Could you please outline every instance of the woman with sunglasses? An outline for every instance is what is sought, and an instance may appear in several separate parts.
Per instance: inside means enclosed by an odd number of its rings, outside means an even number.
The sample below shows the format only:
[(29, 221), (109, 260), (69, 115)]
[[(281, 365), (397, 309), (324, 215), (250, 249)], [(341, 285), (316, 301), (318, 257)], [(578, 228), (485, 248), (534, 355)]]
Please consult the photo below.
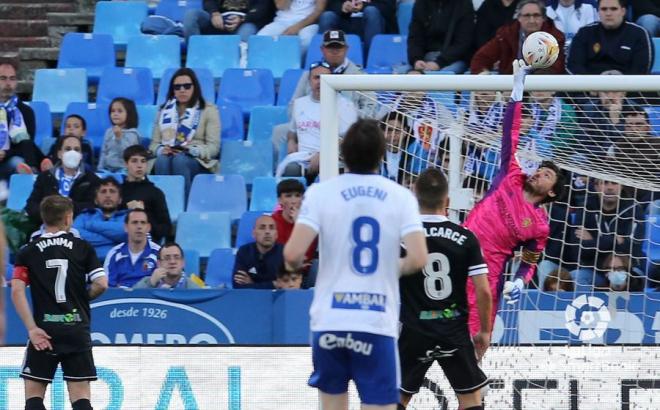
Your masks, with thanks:
[(185, 180), (185, 191), (187, 196), (194, 175), (204, 172), (215, 172), (217, 168), (220, 143), (220, 120), (218, 111), (214, 105), (205, 101), (202, 95), (200, 84), (193, 70), (189, 68), (181, 68), (174, 73), (170, 82), (166, 100), (159, 111), (153, 131), (150, 149), (156, 156), (154, 167), (154, 173), (158, 175), (182, 175)]

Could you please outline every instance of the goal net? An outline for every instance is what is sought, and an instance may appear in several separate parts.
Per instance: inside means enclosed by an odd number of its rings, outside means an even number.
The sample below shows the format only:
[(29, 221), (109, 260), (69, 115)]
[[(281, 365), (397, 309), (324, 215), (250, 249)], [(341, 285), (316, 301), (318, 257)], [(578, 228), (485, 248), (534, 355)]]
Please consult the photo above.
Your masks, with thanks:
[[(550, 219), (550, 238), (532, 281), (518, 306), (500, 305), (493, 335), (493, 346), (487, 353), (482, 366), (493, 382), (484, 403), (488, 409), (660, 409), (660, 359), (660, 293), (660, 138), (660, 104), (658, 79), (652, 76), (559, 76), (529, 75), (526, 82), (517, 158), (525, 174), (533, 173), (545, 159), (557, 163), (568, 179), (563, 197), (546, 206)], [(334, 100), (339, 92), (352, 99), (362, 116), (379, 119), (389, 145), (382, 173), (408, 187), (421, 171), (429, 167), (443, 168), (450, 180), (450, 218), (461, 223), (474, 204), (486, 193), (499, 169), (503, 117), (513, 81), (511, 76), (453, 76), (449, 75), (349, 76), (324, 76), (322, 82), (322, 132), (321, 179), (336, 174), (338, 165)], [(457, 408), (456, 397), (437, 366), (432, 367), (422, 392), (413, 399), (410, 409)], [(516, 251), (505, 269), (505, 276), (516, 272), (520, 251)]]

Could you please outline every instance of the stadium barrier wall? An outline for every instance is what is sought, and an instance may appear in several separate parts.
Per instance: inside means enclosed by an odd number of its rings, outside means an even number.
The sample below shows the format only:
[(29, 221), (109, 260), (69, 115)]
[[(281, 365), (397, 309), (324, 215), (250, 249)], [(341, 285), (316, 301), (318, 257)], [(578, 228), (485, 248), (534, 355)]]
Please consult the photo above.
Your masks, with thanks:
[[(309, 347), (272, 346), (268, 347), (206, 346), (100, 346), (93, 350), (100, 380), (92, 384), (92, 402), (95, 408), (112, 410), (169, 409), (204, 410), (218, 409), (239, 410), (308, 410), (317, 408), (317, 392), (306, 385), (311, 369), (311, 353)], [(555, 346), (529, 347), (493, 347), (487, 353), (482, 366), (493, 382), (486, 398), (487, 409), (568, 409), (572, 410), (637, 409), (657, 409), (660, 367), (657, 358), (660, 353), (660, 347), (592, 346)], [(20, 347), (0, 347), (0, 409), (20, 409), (23, 405), (22, 381), (18, 377), (24, 349)], [(457, 408), (454, 396), (439, 367), (434, 364), (423, 389), (411, 402), (416, 410)], [(59, 372), (49, 390), (44, 404), (52, 410), (69, 409), (64, 383)], [(357, 394), (351, 387), (350, 394), (351, 409), (359, 409)]]
[[(159, 290), (133, 290), (110, 289), (92, 304), (92, 337), (96, 344), (283, 344), (307, 345), (309, 341), (309, 307), (313, 291), (217, 290), (175, 291)], [(660, 301), (647, 295), (621, 292), (582, 294), (569, 292), (545, 293), (526, 291), (519, 308), (501, 304), (497, 318), (492, 341), (502, 345), (549, 344), (604, 344), (611, 345), (622, 344), (651, 345), (660, 343)], [(8, 307), (7, 343), (22, 346), (27, 339), (27, 334), (10, 301)], [(10, 300), (9, 289), (6, 289), (6, 300)]]

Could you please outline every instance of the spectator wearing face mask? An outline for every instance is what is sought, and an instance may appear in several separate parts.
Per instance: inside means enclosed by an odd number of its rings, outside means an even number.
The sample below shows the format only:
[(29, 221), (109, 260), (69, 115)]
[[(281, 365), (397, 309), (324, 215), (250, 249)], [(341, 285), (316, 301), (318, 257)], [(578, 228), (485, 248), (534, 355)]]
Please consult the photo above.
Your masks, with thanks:
[(58, 142), (57, 156), (59, 160), (53, 168), (39, 174), (34, 184), (32, 192), (27, 201), (25, 210), (30, 218), (36, 223), (41, 223), (40, 206), (41, 200), (50, 195), (58, 194), (72, 199), (74, 207), (74, 217), (78, 215), (82, 210), (94, 207), (95, 191), (100, 179), (96, 174), (86, 169), (82, 161), (82, 147), (80, 138), (72, 136), (64, 136)]
[(606, 256), (603, 260), (601, 267), (600, 267), (607, 279), (608, 286), (604, 287), (605, 290), (638, 292), (644, 290), (644, 278), (638, 275), (631, 266), (630, 258), (626, 255), (613, 253)]

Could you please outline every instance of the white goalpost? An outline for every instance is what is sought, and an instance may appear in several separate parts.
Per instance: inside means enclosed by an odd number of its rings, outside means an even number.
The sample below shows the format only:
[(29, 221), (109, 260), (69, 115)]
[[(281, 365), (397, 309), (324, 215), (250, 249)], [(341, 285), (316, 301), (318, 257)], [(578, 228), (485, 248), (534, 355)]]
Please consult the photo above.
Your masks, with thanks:
[[(487, 353), (482, 366), (493, 382), (485, 400), (487, 409), (660, 409), (660, 359), (660, 167), (660, 76), (579, 76), (529, 75), (526, 80), (520, 143), (517, 156), (523, 170), (534, 169), (544, 160), (553, 160), (568, 176), (567, 193), (558, 201), (545, 205), (550, 218), (551, 233), (538, 272), (516, 308), (500, 308), (493, 335), (493, 346)], [(503, 111), (514, 83), (511, 75), (426, 75), (325, 75), (321, 77), (321, 142), (320, 177), (322, 181), (337, 175), (340, 168), (337, 101), (339, 94), (352, 99), (361, 116), (379, 120), (388, 140), (389, 148), (399, 162), (396, 181), (408, 186), (420, 171), (428, 167), (442, 168), (448, 176), (450, 187), (450, 219), (460, 222), (488, 188), (498, 168)], [(423, 391), (412, 400), (410, 409), (456, 408), (455, 397), (440, 369), (434, 364)], [(506, 268), (505, 275), (516, 271), (517, 253)], [(617, 278), (622, 271), (627, 275), (621, 284)]]

